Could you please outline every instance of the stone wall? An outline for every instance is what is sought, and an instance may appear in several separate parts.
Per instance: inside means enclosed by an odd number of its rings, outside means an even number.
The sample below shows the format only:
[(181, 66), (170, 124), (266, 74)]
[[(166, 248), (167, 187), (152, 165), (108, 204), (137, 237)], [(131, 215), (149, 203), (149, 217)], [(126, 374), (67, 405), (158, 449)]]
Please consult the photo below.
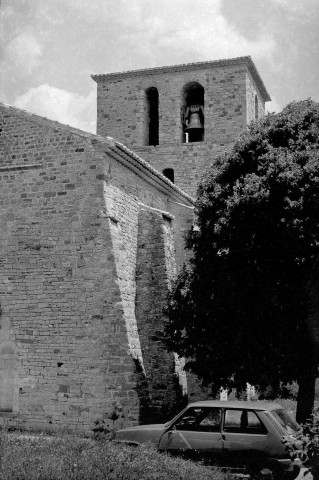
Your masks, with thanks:
[[(258, 101), (258, 116), (264, 115), (265, 102), (270, 98), (249, 56), (241, 58), (143, 70), (92, 76), (97, 83), (97, 133), (103, 136), (111, 136), (127, 145), (153, 165), (159, 172), (171, 167), (174, 171), (175, 183), (186, 192), (194, 197), (197, 186), (208, 165), (212, 163), (217, 155), (224, 153), (232, 147), (237, 137), (255, 117), (255, 97)], [(183, 143), (183, 130), (181, 120), (181, 112), (184, 88), (192, 82), (196, 82), (204, 88), (204, 117), (205, 129), (203, 142)], [(145, 134), (147, 111), (145, 104), (146, 91), (151, 87), (158, 89), (159, 101), (159, 144), (155, 146), (147, 145), (147, 138)]]
[[(95, 428), (109, 428), (114, 423), (136, 423), (140, 417), (143, 400), (139, 388), (147, 378), (143, 350), (153, 332), (152, 326), (141, 342), (140, 329), (145, 332), (145, 326), (162, 322), (161, 314), (165, 295), (174, 271), (172, 258), (174, 233), (180, 263), (183, 258), (181, 233), (192, 220), (192, 200), (122, 146), (110, 141), (4, 106), (0, 106), (0, 200), (1, 204), (0, 219), (0, 424), (53, 429), (91, 430)], [(144, 211), (159, 223), (154, 240), (154, 268), (148, 289), (152, 289), (151, 283), (162, 286), (157, 308), (149, 313), (140, 310), (136, 317), (136, 294), (142, 287), (136, 269)], [(176, 388), (175, 395), (179, 395), (179, 376), (172, 372), (172, 356), (163, 353), (163, 369), (172, 373)], [(153, 397), (157, 389), (161, 398), (165, 397), (158, 377), (148, 380)], [(169, 226), (165, 219), (171, 210), (175, 216), (181, 210), (178, 227)], [(167, 398), (172, 399), (172, 388)]]
[(181, 395), (187, 391), (184, 377), (181, 370), (176, 371), (176, 363), (174, 354), (166, 351), (162, 340), (166, 314), (164, 310), (167, 296), (167, 292), (176, 276), (175, 256), (172, 239), (171, 218), (156, 211), (144, 208), (140, 210), (139, 219), (137, 264), (136, 277), (136, 315), (139, 331), (145, 375), (145, 381), (139, 392), (147, 403), (141, 413), (141, 420), (158, 422), (173, 417), (180, 405), (176, 405), (177, 391)]
[(201, 178), (205, 175), (205, 171), (218, 155), (222, 155), (233, 147), (233, 142), (225, 145), (210, 145), (205, 142), (193, 142), (195, 143), (182, 144), (177, 146), (172, 144), (161, 146), (153, 146), (135, 147), (135, 151), (152, 164), (157, 169), (161, 172), (168, 167), (174, 169), (175, 182), (181, 189), (190, 195), (196, 197), (197, 188)]

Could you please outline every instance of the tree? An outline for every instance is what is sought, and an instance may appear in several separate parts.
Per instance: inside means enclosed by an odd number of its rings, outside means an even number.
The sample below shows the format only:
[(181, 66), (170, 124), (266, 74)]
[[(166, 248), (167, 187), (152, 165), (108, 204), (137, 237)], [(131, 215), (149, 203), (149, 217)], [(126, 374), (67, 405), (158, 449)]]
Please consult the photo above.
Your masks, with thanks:
[(168, 347), (189, 359), (186, 366), (206, 383), (216, 386), (245, 388), (246, 381), (263, 389), (269, 386), (277, 390), (281, 382), (287, 383), (297, 379), (299, 386), (297, 420), (304, 421), (312, 412), (318, 364), (319, 322), (319, 104), (309, 100), (291, 103), (280, 114), (269, 114), (256, 123), (251, 124), (247, 132), (240, 137), (230, 154), (218, 158), (199, 186), (197, 199), (198, 227), (188, 233), (187, 248), (192, 249), (193, 257), (180, 274), (169, 302), (169, 320), (166, 329)]

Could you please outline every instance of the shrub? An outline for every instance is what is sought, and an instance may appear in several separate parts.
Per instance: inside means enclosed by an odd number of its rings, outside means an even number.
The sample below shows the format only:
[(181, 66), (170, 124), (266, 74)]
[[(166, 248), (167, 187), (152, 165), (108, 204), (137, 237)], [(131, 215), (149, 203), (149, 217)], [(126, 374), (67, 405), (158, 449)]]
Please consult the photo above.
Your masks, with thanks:
[(312, 420), (302, 426), (302, 431), (292, 437), (285, 437), (283, 440), (292, 459), (298, 464), (298, 463), (304, 466), (308, 466), (313, 470), (314, 478), (318, 478), (319, 470), (319, 415), (314, 413)]

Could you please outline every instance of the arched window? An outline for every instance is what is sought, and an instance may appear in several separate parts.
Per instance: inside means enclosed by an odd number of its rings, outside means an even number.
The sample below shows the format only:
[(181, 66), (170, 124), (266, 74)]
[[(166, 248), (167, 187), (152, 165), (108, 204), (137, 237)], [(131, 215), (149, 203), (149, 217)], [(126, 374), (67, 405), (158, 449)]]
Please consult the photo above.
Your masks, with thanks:
[(159, 98), (158, 91), (156, 87), (151, 87), (146, 90), (146, 100), (147, 104), (146, 113), (147, 117), (146, 120), (146, 126), (147, 130), (146, 137), (146, 145), (158, 145), (159, 141)]
[(255, 97), (255, 119), (257, 120), (259, 115), (258, 108), (258, 98), (256, 94)]
[(0, 344), (0, 411), (9, 412), (13, 411), (13, 397), (14, 377), (15, 363), (16, 357), (15, 350), (11, 342), (5, 342), (2, 344)]
[(167, 169), (164, 169), (162, 173), (163, 173), (163, 175), (167, 178), (173, 183), (174, 183), (174, 169), (170, 168), (165, 168)]
[(205, 127), (204, 122), (204, 88), (197, 82), (191, 82), (184, 86), (182, 94), (181, 119), (182, 125), (182, 142), (186, 143), (193, 142), (199, 142), (204, 140), (204, 131)]

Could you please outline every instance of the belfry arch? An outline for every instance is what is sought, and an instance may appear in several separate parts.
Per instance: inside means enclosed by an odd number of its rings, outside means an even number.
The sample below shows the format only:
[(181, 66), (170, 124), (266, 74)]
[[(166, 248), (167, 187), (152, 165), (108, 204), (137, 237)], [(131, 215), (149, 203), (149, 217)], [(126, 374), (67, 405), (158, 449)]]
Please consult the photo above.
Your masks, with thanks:
[(200, 142), (204, 140), (205, 123), (204, 118), (204, 96), (205, 92), (203, 86), (196, 82), (189, 82), (183, 87), (181, 98), (182, 103), (181, 108), (182, 138), (182, 143)]
[(156, 87), (150, 87), (145, 91), (146, 99), (146, 127), (145, 144), (154, 146), (158, 145), (159, 141), (159, 96), (158, 91)]

